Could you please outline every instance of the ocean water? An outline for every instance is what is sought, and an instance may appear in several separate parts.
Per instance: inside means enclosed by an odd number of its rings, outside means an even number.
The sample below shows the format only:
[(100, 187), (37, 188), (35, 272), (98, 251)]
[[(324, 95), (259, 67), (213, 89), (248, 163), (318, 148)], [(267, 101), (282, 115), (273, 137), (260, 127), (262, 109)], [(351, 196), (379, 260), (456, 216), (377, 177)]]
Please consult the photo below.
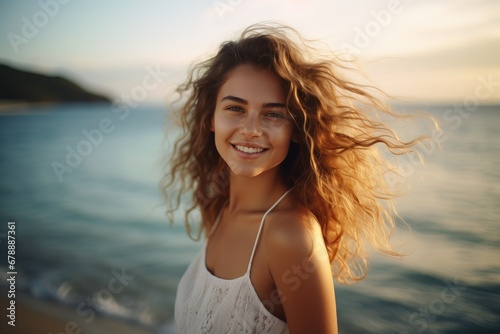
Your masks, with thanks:
[[(133, 110), (126, 116), (114, 113), (108, 105), (74, 105), (45, 107), (0, 116), (0, 237), (2, 285), (6, 285), (7, 221), (16, 221), (16, 252), (17, 290), (30, 295), (64, 304), (86, 322), (91, 322), (95, 313), (144, 326), (153, 333), (173, 333), (173, 307), (177, 282), (201, 245), (187, 238), (182, 221), (170, 226), (167, 222), (158, 185), (161, 174), (163, 143), (165, 111), (161, 106), (144, 106)], [(340, 333), (496, 333), (500, 328), (500, 167), (500, 106), (481, 106), (465, 117), (443, 106), (407, 106), (405, 110), (420, 109), (430, 112), (441, 123), (442, 131), (437, 137), (442, 147), (427, 146), (418, 148), (425, 161), (425, 167), (409, 156), (401, 162), (408, 188), (407, 194), (396, 202), (399, 213), (413, 229), (401, 229), (394, 238), (408, 254), (402, 261), (373, 254), (367, 279), (353, 285), (335, 285)], [(176, 131), (166, 128), (169, 137), (173, 137)]]

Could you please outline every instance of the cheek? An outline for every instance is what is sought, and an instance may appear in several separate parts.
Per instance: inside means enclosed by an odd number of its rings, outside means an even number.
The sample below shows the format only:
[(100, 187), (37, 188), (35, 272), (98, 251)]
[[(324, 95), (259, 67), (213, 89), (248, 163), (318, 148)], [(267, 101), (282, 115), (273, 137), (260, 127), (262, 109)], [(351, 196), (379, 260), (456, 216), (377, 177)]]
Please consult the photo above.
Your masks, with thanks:
[(291, 127), (285, 126), (287, 127), (283, 127), (277, 131), (274, 131), (274, 136), (275, 142), (280, 143), (280, 144), (286, 146), (284, 147), (288, 147), (292, 139), (292, 131)]
[(216, 111), (212, 119), (212, 128), (216, 135), (220, 133), (224, 128), (224, 126), (222, 120), (220, 116)]
[(224, 149), (225, 144), (229, 139), (232, 135), (233, 131), (231, 130), (233, 127), (227, 120), (222, 117), (215, 115), (214, 120), (213, 128), (215, 143), (216, 147), (220, 154), (221, 154)]
[(217, 135), (222, 135), (227, 134), (231, 132), (234, 132), (238, 127), (238, 121), (227, 117), (223, 117), (222, 115), (217, 115), (217, 113), (214, 117), (213, 126), (213, 130), (216, 134)]

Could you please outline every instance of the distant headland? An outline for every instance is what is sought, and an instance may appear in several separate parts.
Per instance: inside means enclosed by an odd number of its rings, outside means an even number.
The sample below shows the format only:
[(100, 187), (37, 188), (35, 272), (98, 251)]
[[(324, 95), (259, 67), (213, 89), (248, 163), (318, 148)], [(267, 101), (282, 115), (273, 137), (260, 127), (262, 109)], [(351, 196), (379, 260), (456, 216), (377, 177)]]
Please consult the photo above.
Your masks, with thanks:
[(111, 100), (105, 96), (87, 91), (75, 83), (65, 78), (58, 76), (48, 76), (43, 74), (25, 71), (11, 67), (6, 65), (0, 64), (0, 105), (33, 104), (73, 103), (111, 103)]

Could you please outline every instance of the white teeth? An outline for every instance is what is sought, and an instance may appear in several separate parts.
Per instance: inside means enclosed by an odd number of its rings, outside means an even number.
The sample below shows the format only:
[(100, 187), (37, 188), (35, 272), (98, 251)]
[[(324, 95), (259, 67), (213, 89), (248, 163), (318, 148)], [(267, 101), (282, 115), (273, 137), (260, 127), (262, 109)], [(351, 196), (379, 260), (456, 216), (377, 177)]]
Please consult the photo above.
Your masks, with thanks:
[(236, 148), (240, 151), (247, 153), (259, 153), (265, 150), (262, 148), (252, 148), (239, 145), (235, 145)]

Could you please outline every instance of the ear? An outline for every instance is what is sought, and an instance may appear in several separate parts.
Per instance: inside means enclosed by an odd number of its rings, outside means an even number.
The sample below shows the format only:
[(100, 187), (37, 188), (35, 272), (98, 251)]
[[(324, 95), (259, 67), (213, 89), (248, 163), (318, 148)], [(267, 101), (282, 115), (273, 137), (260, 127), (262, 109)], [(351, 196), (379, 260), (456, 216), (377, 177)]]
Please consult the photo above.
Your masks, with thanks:
[(292, 135), (292, 139), (291, 137), (292, 142), (296, 143), (297, 145), (300, 141), (300, 138), (298, 133), (294, 131)]

